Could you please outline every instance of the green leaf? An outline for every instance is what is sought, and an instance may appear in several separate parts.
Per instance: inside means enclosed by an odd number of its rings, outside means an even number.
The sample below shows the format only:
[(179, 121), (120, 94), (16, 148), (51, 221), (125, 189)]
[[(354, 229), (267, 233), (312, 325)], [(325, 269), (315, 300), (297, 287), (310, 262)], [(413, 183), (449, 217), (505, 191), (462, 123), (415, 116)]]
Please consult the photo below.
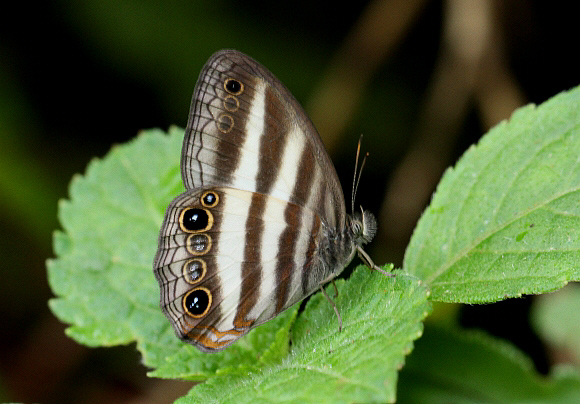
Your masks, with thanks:
[(534, 293), (541, 293), (558, 289), (570, 281), (580, 278), (580, 86), (570, 91), (561, 93), (538, 107), (529, 105), (516, 111), (510, 120), (500, 123), (465, 153), (455, 167), (448, 169), (439, 185), (430, 205), (421, 218), (406, 252), (403, 268), (421, 278), (430, 286), (433, 300), (449, 302), (487, 302)]
[(431, 403), (574, 403), (580, 402), (580, 374), (574, 369), (567, 367), (556, 367), (549, 377), (543, 377), (536, 372), (531, 361), (512, 345), (479, 332), (442, 329), (435, 327), (426, 327), (425, 334), (416, 344), (414, 351), (407, 359), (407, 364), (400, 374), (398, 394), (398, 403)]
[[(70, 200), (59, 201), (59, 219), (64, 230), (55, 232), (53, 241), (56, 258), (47, 262), (49, 283), (57, 298), (50, 300), (49, 305), (54, 314), (65, 323), (71, 324), (65, 333), (80, 343), (91, 346), (111, 346), (136, 341), (147, 366), (160, 369), (153, 374), (160, 377), (187, 377), (193, 379), (203, 379), (214, 374), (220, 368), (252, 366), (262, 363), (279, 361), (288, 350), (289, 328), (297, 312), (290, 311), (276, 320), (254, 330), (229, 349), (214, 355), (203, 354), (192, 347), (179, 341), (159, 307), (159, 288), (153, 274), (152, 266), (159, 231), (165, 210), (170, 201), (183, 190), (179, 170), (179, 159), (183, 135), (183, 129), (171, 128), (168, 136), (160, 130), (147, 130), (130, 143), (114, 147), (104, 159), (91, 161), (85, 176), (75, 176), (70, 187)], [(185, 359), (185, 363), (175, 363), (178, 358)]]
[(551, 346), (552, 350), (561, 352), (566, 356), (573, 358), (576, 364), (580, 364), (580, 285), (574, 283), (568, 285), (560, 291), (537, 298), (534, 302), (531, 314), (532, 324), (545, 342)]
[[(413, 341), (422, 334), (422, 321), (429, 311), (428, 293), (424, 285), (415, 277), (400, 273), (395, 278), (388, 278), (377, 272), (370, 272), (366, 267), (359, 267), (347, 281), (342, 280), (336, 281), (339, 292), (335, 302), (343, 321), (343, 329), (339, 333), (337, 318), (330, 303), (319, 293), (310, 299), (292, 329), (292, 347), (290, 355), (279, 364), (262, 368), (246, 375), (234, 374), (213, 378), (193, 389), (179, 403), (232, 403), (291, 402), (312, 403), (394, 402), (397, 382), (397, 372), (403, 365), (405, 355), (412, 351)], [(327, 293), (332, 296), (333, 290), (330, 286)]]

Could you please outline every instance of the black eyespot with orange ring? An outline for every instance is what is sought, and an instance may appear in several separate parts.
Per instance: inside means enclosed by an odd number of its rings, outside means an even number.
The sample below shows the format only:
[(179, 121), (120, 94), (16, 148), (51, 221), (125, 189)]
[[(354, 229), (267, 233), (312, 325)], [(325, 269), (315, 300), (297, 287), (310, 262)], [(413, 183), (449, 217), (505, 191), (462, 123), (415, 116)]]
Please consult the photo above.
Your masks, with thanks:
[(216, 206), (219, 202), (219, 197), (218, 195), (215, 191), (211, 190), (203, 193), (200, 199), (201, 205), (208, 208), (212, 208)]
[(226, 92), (233, 95), (237, 95), (241, 94), (244, 90), (244, 85), (239, 80), (231, 78), (227, 78), (224, 82), (224, 88)]
[(212, 303), (212, 295), (209, 289), (202, 287), (198, 287), (188, 292), (183, 298), (182, 302), (185, 313), (194, 318), (202, 318), (208, 313)]
[(192, 207), (188, 207), (183, 210), (180, 214), (179, 219), (179, 224), (182, 231), (189, 233), (194, 233), (206, 231), (212, 228), (214, 222), (213, 220), (213, 216), (209, 210), (205, 209)]

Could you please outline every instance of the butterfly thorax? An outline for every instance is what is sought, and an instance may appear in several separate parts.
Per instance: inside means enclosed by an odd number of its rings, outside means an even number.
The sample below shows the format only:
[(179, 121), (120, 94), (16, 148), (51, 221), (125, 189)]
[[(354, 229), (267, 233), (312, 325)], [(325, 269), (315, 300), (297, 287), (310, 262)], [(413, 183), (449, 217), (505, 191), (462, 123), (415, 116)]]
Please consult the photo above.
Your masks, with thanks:
[(352, 260), (357, 251), (357, 247), (359, 247), (370, 242), (376, 233), (377, 227), (375, 216), (368, 211), (361, 210), (361, 212), (356, 212), (352, 215), (346, 215), (346, 226), (341, 230), (326, 228), (327, 237), (322, 238), (323, 241), (319, 247), (318, 252), (319, 263), (324, 266), (323, 271), (327, 274), (324, 278), (324, 282), (329, 281), (339, 275)]

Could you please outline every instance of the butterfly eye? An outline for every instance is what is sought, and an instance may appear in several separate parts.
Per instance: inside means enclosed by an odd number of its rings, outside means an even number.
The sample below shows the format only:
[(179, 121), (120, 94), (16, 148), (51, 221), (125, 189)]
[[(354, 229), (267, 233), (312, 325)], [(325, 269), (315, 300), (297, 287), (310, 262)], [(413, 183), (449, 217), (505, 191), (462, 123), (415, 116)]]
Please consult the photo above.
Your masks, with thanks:
[(200, 282), (206, 274), (207, 268), (204, 260), (197, 258), (186, 261), (183, 267), (183, 275), (186, 282), (190, 284), (194, 284)]
[(235, 79), (229, 78), (225, 80), (224, 85), (224, 89), (230, 94), (234, 95), (238, 95), (242, 93), (244, 89), (244, 87), (242, 83)]
[(192, 317), (196, 318), (200, 318), (206, 315), (209, 310), (211, 306), (212, 301), (211, 292), (207, 288), (199, 287), (192, 290), (185, 295), (183, 299), (183, 307), (186, 313)]
[(202, 195), (201, 200), (201, 204), (206, 207), (210, 208), (214, 207), (218, 204), (219, 200), (219, 199), (218, 195), (214, 192), (212, 191), (208, 191)]
[(352, 231), (355, 235), (359, 235), (361, 232), (362, 224), (357, 220), (353, 220), (352, 225)]
[(199, 232), (204, 231), (210, 229), (213, 225), (213, 216), (208, 210), (199, 208), (187, 208), (182, 211), (179, 219), (179, 223), (182, 230), (190, 233), (195, 232)]

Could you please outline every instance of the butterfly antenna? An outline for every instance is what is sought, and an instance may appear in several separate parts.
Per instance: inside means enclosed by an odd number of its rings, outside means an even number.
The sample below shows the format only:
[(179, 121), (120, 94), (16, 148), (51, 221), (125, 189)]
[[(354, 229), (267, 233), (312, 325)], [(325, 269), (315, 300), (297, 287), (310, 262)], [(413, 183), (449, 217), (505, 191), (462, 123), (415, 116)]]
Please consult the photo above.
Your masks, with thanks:
[(358, 187), (360, 180), (362, 176), (362, 172), (366, 162), (366, 160), (369, 155), (368, 151), (363, 158), (360, 168), (357, 174), (358, 163), (362, 138), (362, 135), (360, 136), (358, 145), (357, 150), (355, 166), (355, 172), (353, 180), (352, 198), (351, 203), (352, 212), (354, 215), (354, 203), (356, 196), (357, 191), (358, 193)]
[(352, 188), (351, 195), (351, 213), (354, 214), (354, 201), (355, 203), (356, 190), (358, 186), (357, 176), (358, 164), (362, 139), (362, 133), (361, 135), (358, 142), (358, 143), (356, 155), (354, 171)]
[[(360, 169), (358, 175), (355, 188), (354, 190), (355, 196), (358, 191), (358, 187), (360, 180), (362, 176), (362, 172), (366, 162), (366, 160), (369, 155), (368, 151), (363, 158)], [(354, 206), (354, 201), (353, 204)]]

